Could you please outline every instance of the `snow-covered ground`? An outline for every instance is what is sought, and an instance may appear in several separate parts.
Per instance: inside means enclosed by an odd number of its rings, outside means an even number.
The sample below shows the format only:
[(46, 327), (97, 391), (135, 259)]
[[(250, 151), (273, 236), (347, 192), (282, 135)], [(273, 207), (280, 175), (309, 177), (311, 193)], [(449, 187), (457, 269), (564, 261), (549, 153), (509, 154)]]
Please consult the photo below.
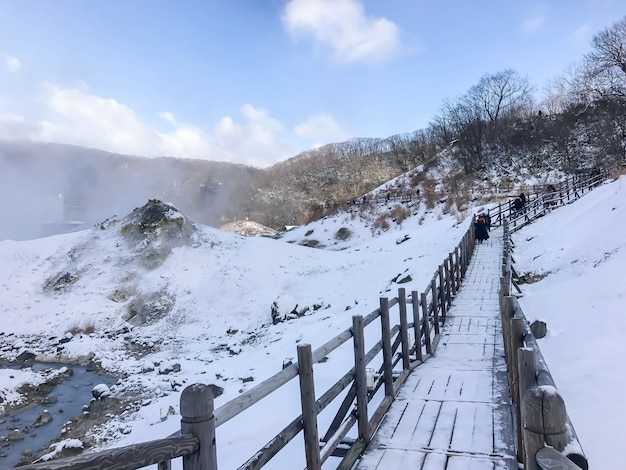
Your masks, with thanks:
[(624, 360), (626, 353), (626, 274), (626, 177), (622, 176), (619, 180), (602, 186), (586, 195), (577, 202), (559, 209), (514, 234), (516, 267), (520, 273), (548, 274), (540, 282), (521, 285), (524, 295), (518, 300), (529, 321), (540, 319), (547, 323), (549, 334), (538, 342), (558, 388), (564, 397), (568, 412), (590, 464), (590, 468), (623, 468), (626, 437), (626, 367)]
[[(0, 241), (0, 314), (4, 336), (0, 335), (0, 354), (9, 359), (27, 350), (42, 356), (91, 358), (123, 378), (111, 390), (112, 396), (142, 392), (140, 404), (95, 431), (107, 439), (102, 446), (119, 446), (167, 436), (179, 429), (179, 418), (168, 414), (172, 408), (177, 415), (183, 386), (198, 382), (218, 385), (225, 390), (215, 401), (216, 408), (281, 370), (284, 362), (295, 358), (297, 344), (310, 343), (314, 349), (350, 326), (353, 314), (366, 315), (378, 307), (380, 296), (395, 297), (398, 287), (423, 291), (434, 271), (459, 241), (470, 221), (426, 209), (423, 204), (412, 207), (410, 216), (386, 229), (376, 228), (376, 214), (342, 213), (290, 231), (278, 239), (245, 237), (201, 226), (189, 238), (189, 245), (177, 247), (165, 258), (145, 257), (150, 245), (129, 237), (128, 219), (117, 219), (87, 231), (22, 242)], [(585, 195), (580, 201), (556, 211), (515, 234), (517, 270), (521, 272), (551, 272), (540, 282), (523, 286), (524, 296), (519, 300), (529, 319), (540, 318), (548, 322), (549, 334), (540, 343), (592, 467), (607, 468), (617, 461), (617, 445), (626, 441), (626, 405), (619, 400), (626, 395), (623, 364), (625, 321), (622, 316), (626, 283), (620, 269), (624, 264), (626, 179), (622, 178)], [(296, 415), (286, 413), (299, 407), (299, 392), (277, 398), (248, 413), (245, 424), (230, 422), (217, 429), (219, 468), (236, 468)], [(37, 380), (29, 370), (8, 372), (0, 368), (0, 394), (6, 403), (20, 400), (15, 391), (17, 383)], [(272, 322), (272, 305), (283, 316), (294, 310), (303, 316), (277, 323)], [(393, 205), (373, 209), (379, 213), (392, 213)], [(399, 286), (394, 280), (409, 275), (412, 280)], [(153, 315), (143, 315), (148, 304)], [(322, 366), (331, 370), (332, 360)]]

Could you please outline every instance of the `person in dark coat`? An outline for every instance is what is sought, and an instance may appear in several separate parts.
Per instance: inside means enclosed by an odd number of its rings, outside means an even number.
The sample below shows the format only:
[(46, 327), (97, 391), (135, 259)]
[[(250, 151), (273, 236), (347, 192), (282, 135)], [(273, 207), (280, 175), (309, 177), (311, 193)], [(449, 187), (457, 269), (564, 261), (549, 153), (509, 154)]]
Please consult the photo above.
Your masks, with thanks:
[(516, 197), (513, 201), (512, 205), (516, 212), (521, 210), (523, 206), (523, 202), (521, 198), (520, 197)]
[(519, 196), (519, 197), (521, 200), (522, 207), (524, 207), (526, 203), (526, 197), (524, 193), (525, 192), (521, 192)]
[(479, 215), (474, 224), (475, 228), (475, 239), (482, 243), (482, 241), (487, 240), (489, 236), (486, 224), (483, 215)]
[(491, 219), (489, 214), (487, 213), (485, 214), (484, 215), (484, 219), (487, 230), (489, 233), (491, 226)]

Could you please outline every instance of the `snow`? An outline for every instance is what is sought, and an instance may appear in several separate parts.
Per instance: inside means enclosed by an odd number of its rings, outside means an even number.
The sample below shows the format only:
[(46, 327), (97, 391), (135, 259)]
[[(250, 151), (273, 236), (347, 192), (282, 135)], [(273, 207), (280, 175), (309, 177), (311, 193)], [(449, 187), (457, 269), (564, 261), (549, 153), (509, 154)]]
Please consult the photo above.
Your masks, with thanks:
[[(443, 215), (441, 207), (427, 212), (423, 204), (412, 207), (412, 216), (384, 230), (373, 227), (377, 214), (342, 213), (284, 233), (280, 238), (246, 237), (200, 225), (192, 246), (176, 246), (160, 265), (151, 269), (141, 262), (140, 253), (146, 246), (124, 244), (115, 221), (81, 232), (21, 242), (0, 241), (0, 303), (2, 355), (10, 358), (26, 351), (59, 359), (89, 356), (122, 378), (109, 392), (115, 397), (140, 389), (142, 406), (128, 410), (92, 432), (103, 439), (100, 447), (116, 447), (164, 437), (180, 429), (179, 402), (181, 389), (192, 383), (216, 384), (225, 390), (215, 401), (216, 409), (280, 371), (289, 360), (295, 361), (297, 344), (310, 343), (314, 349), (351, 326), (353, 314), (367, 315), (378, 307), (380, 296), (395, 297), (398, 287), (420, 291), (428, 285), (436, 268), (452, 251), (468, 227), (470, 212)], [(626, 439), (626, 382), (621, 361), (625, 351), (626, 318), (623, 314), (626, 284), (621, 273), (626, 262), (625, 177), (590, 192), (574, 204), (558, 209), (514, 234), (516, 270), (548, 275), (539, 282), (522, 285), (521, 305), (528, 318), (546, 320), (550, 332), (539, 343), (592, 468), (608, 468), (615, 463), (615, 451)], [(235, 418), (217, 429), (217, 446), (221, 469), (239, 466), (300, 412), (297, 380), (245, 412), (245, 424)], [(166, 314), (140, 326), (123, 320), (134, 298), (155, 294)], [(15, 389), (22, 383), (39, 381), (35, 373), (0, 369), (0, 395), (8, 403), (20, 401)], [(315, 368), (316, 379), (332, 383), (333, 366), (339, 362), (333, 358)], [(43, 288), (65, 271), (79, 275), (71, 285), (47, 290)], [(285, 450), (302, 467), (303, 455), (296, 443)], [(273, 304), (282, 315), (297, 312), (278, 324), (272, 321)], [(393, 281), (409, 275), (412, 280), (401, 285)], [(69, 339), (57, 354), (59, 338)], [(390, 212), (394, 204), (373, 209)], [(302, 246), (316, 240), (318, 248)]]
[(524, 228), (513, 236), (516, 247), (513, 255), (519, 272), (548, 273), (546, 277), (537, 283), (521, 285), (524, 295), (518, 300), (529, 321), (540, 319), (548, 324), (548, 335), (538, 343), (559, 390), (563, 395), (569, 416), (592, 468), (616, 468), (616, 464), (622, 460), (620, 450), (626, 440), (626, 377), (623, 360), (626, 355), (624, 336), (626, 332), (626, 284), (624, 273), (626, 262), (626, 176), (594, 190), (573, 204), (555, 210), (548, 216)]

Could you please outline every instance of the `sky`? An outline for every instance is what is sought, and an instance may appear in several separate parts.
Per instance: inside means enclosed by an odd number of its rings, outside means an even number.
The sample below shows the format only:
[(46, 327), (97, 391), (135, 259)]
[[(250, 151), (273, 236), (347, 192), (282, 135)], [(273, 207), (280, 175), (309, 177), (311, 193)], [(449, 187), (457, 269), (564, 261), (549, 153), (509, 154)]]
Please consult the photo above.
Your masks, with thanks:
[(196, 158), (266, 167), (317, 146), (358, 137), (382, 138), (426, 128), (445, 103), (463, 94), (484, 75), (511, 69), (528, 78), (540, 94), (544, 86), (589, 52), (592, 35), (624, 18), (624, 0), (563, 0), (520, 2), (443, 0), (436, 2), (409, 0), (211, 0), (138, 0), (128, 1), (64, 0), (0, 0), (0, 138), (39, 140), (80, 145), (129, 155)]
[[(219, 384), (225, 391), (214, 401), (217, 408), (281, 370), (284, 363), (296, 360), (297, 344), (310, 343), (313, 350), (351, 326), (352, 315), (366, 315), (378, 308), (380, 297), (396, 297), (398, 288), (423, 291), (437, 268), (456, 246), (470, 224), (469, 216), (486, 208), (480, 205), (464, 212), (443, 213), (443, 203), (428, 211), (423, 204), (411, 206), (411, 216), (385, 230), (373, 228), (375, 219), (389, 211), (388, 205), (375, 206), (369, 213), (341, 213), (286, 232), (280, 239), (245, 237), (199, 225), (192, 246), (175, 248), (159, 267), (146, 270), (141, 257), (158, 242), (129, 244), (120, 234), (130, 219), (116, 218), (102, 228), (32, 240), (0, 242), (0, 315), (3, 323), (0, 347), (7, 355), (28, 351), (43, 355), (56, 354), (60, 345), (62, 354), (77, 357), (93, 352), (103, 366), (125, 377), (109, 389), (114, 397), (144, 389), (142, 406), (125, 412), (94, 433), (113, 447), (164, 437), (179, 429), (179, 404), (181, 388), (192, 383)], [(521, 306), (529, 320), (546, 320), (549, 334), (538, 341), (592, 468), (613, 468), (624, 459), (616, 450), (626, 441), (626, 378), (623, 372), (626, 286), (623, 281), (623, 267), (626, 262), (626, 176), (598, 187), (570, 205), (559, 208), (514, 234), (516, 271), (546, 276), (536, 284), (522, 284)], [(241, 415), (217, 428), (219, 468), (236, 468), (299, 413), (299, 394), (296, 381)], [(159, 320), (113, 335), (129, 325), (123, 318), (133, 300), (156, 292), (160, 293), (163, 305), (172, 302), (172, 310)], [(322, 391), (346, 371), (353, 355), (351, 342), (315, 369), (316, 390)], [(42, 377), (28, 368), (20, 371), (0, 369), (0, 395), (7, 404), (21, 400), (15, 389), (20, 383), (38, 383)], [(301, 438), (296, 441), (270, 468), (293, 468), (295, 461), (302, 463)], [(65, 272), (77, 273), (79, 279), (67, 291), (45, 292), (43, 286)], [(309, 310), (301, 317), (272, 325), (270, 312), (274, 303), (280, 313)], [(132, 356), (123, 346), (129, 340), (146, 354), (142, 357)], [(92, 334), (67, 335), (69, 329), (95, 327)], [(300, 246), (305, 240), (319, 240), (318, 250)], [(335, 236), (342, 227), (352, 234), (343, 241)], [(392, 280), (408, 275), (412, 280), (400, 286)], [(160, 374), (177, 362), (181, 371)], [(319, 415), (323, 423), (333, 416)], [(172, 218), (181, 217), (173, 209)]]

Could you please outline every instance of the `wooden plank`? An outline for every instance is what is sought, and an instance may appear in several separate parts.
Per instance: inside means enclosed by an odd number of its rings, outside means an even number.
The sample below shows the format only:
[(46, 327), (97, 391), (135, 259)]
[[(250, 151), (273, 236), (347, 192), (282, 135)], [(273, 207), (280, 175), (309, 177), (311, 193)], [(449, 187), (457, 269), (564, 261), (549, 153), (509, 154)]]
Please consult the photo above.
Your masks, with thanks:
[[(101, 470), (105, 468), (139, 468), (151, 465), (183, 455), (192, 455), (199, 449), (199, 441), (197, 437), (189, 434), (185, 435), (165, 438), (128, 446), (79, 456), (62, 460), (45, 462), (19, 467), (28, 470), (60, 470), (64, 469)], [(210, 469), (212, 467), (204, 467)]]
[(238, 470), (259, 470), (266, 464), (282, 449), (303, 429), (302, 420), (302, 416), (300, 415), (290, 423), (259, 450), (251, 458), (238, 468)]

